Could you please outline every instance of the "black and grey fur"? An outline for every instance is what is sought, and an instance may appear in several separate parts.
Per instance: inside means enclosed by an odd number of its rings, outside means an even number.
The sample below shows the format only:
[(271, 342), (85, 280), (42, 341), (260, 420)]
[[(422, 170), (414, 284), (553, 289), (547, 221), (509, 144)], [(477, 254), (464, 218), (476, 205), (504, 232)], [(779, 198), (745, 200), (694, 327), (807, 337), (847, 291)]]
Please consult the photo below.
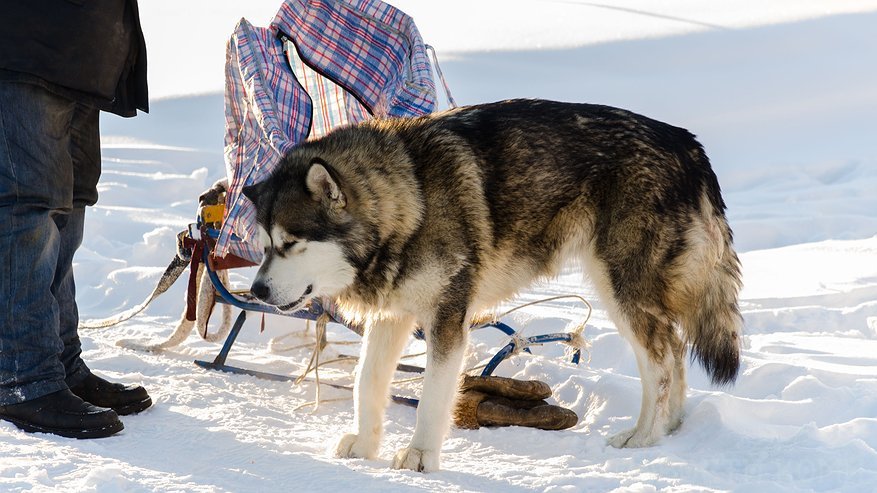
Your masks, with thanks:
[(479, 312), (509, 298), (538, 279), (556, 275), (567, 261), (581, 262), (620, 333), (630, 342), (636, 355), (643, 387), (642, 409), (635, 427), (609, 438), (616, 447), (650, 446), (681, 423), (685, 393), (685, 354), (688, 345), (717, 385), (732, 383), (738, 373), (742, 322), (737, 303), (741, 272), (718, 183), (702, 147), (688, 131), (617, 108), (534, 100), (514, 100), (463, 108), (419, 118), (377, 121), (342, 129), (296, 148), (268, 180), (243, 190), (256, 205), (266, 255), (252, 291), (263, 300), (287, 310), (297, 309), (312, 296), (334, 296), (348, 315), (364, 321), (368, 327), (356, 383), (356, 433), (343, 436), (335, 451), (342, 457), (374, 457), (379, 449), (389, 382), (402, 349), (415, 324), (424, 329), (429, 347), (423, 393), (411, 446), (396, 453), (394, 468), (438, 470), (441, 444), (447, 429), (471, 319)]

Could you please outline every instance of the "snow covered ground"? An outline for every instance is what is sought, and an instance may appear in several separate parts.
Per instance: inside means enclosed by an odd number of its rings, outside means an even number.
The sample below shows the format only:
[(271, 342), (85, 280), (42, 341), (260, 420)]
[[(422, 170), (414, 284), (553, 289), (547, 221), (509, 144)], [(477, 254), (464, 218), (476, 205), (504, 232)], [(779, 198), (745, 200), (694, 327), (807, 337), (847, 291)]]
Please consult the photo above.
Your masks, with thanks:
[[(156, 339), (169, 335), (182, 308), (183, 281), (136, 318), (118, 328), (83, 333), (85, 359), (96, 372), (115, 380), (145, 384), (156, 405), (140, 415), (124, 418), (126, 430), (111, 439), (80, 441), (24, 433), (0, 422), (0, 491), (556, 491), (850, 491), (874, 491), (877, 480), (877, 66), (877, 1), (628, 0), (615, 2), (498, 0), (429, 2), (398, 0), (393, 3), (414, 16), (426, 40), (435, 45), (457, 101), (464, 105), (516, 96), (614, 104), (693, 130), (706, 146), (722, 185), (745, 272), (741, 304), (746, 321), (743, 368), (735, 387), (715, 390), (698, 367), (691, 367), (686, 419), (680, 430), (652, 448), (620, 451), (605, 444), (608, 435), (633, 425), (641, 398), (634, 357), (597, 304), (585, 334), (591, 344), (590, 361), (576, 367), (565, 361), (561, 345), (539, 347), (502, 364), (497, 374), (548, 381), (558, 402), (579, 414), (579, 425), (560, 433), (518, 428), (452, 430), (444, 446), (443, 471), (427, 475), (388, 469), (393, 451), (407, 443), (414, 426), (414, 410), (394, 404), (389, 408), (386, 439), (379, 460), (336, 460), (326, 451), (353, 418), (351, 400), (325, 402), (317, 411), (298, 407), (314, 398), (315, 387), (207, 371), (192, 364), (192, 359), (212, 359), (219, 347), (193, 336), (178, 348), (154, 355), (116, 347), (119, 338)], [(145, 298), (174, 252), (175, 234), (193, 220), (198, 193), (222, 175), (222, 69), (225, 39), (240, 16), (264, 26), (280, 1), (151, 0), (140, 3), (150, 53), (152, 112), (129, 121), (109, 116), (102, 121), (104, 167), (100, 203), (89, 212), (85, 242), (75, 261), (82, 317), (106, 317)], [(302, 323), (269, 316), (264, 334), (255, 316), (246, 325), (229, 361), (250, 368), (298, 375), (311, 355), (306, 349), (284, 349), (310, 341)], [(561, 330), (585, 314), (576, 302), (557, 301), (524, 309), (507, 320), (530, 335)], [(520, 298), (527, 301), (567, 292), (594, 297), (579, 271), (571, 270), (556, 281), (535, 287)], [(489, 358), (506, 340), (483, 330), (472, 335), (471, 366)], [(350, 384), (352, 362), (325, 369), (322, 378)], [(357, 338), (341, 327), (330, 326), (329, 340), (356, 342)], [(356, 353), (355, 345), (331, 345), (326, 356)], [(399, 395), (417, 395), (416, 382), (396, 385)], [(345, 390), (323, 389), (323, 398), (349, 398)], [(235, 273), (235, 282), (245, 285), (247, 273)]]

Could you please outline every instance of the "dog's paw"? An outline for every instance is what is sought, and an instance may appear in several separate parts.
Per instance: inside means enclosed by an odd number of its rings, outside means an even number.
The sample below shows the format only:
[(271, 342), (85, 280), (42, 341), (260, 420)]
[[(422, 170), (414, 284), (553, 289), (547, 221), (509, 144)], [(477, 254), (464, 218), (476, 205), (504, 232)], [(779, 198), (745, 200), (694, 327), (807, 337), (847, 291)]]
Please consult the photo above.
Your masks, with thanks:
[(392, 467), (395, 469), (408, 469), (419, 472), (433, 472), (439, 470), (439, 451), (425, 450), (410, 447), (408, 448), (400, 449), (396, 454), (394, 458)]
[(668, 422), (666, 429), (666, 434), (668, 435), (677, 431), (681, 427), (684, 417), (682, 412), (677, 412)]
[(655, 437), (647, 433), (640, 433), (638, 428), (632, 428), (612, 436), (608, 440), (608, 444), (616, 448), (639, 448), (652, 446), (656, 443), (660, 437)]
[(357, 434), (350, 433), (342, 436), (336, 444), (334, 456), (340, 458), (357, 458), (372, 459), (376, 458), (379, 446), (379, 443), (373, 440), (367, 440)]

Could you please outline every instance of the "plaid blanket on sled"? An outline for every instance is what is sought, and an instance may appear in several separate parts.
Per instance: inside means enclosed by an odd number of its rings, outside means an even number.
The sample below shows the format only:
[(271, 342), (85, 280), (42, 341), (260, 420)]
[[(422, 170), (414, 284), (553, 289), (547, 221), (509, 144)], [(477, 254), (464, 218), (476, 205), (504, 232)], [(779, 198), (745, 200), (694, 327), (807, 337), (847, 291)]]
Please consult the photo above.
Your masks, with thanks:
[(412, 19), (401, 11), (378, 0), (286, 0), (268, 28), (255, 27), (242, 18), (227, 44), (225, 103), (226, 127), (224, 156), (229, 183), (225, 215), (214, 254), (220, 258), (230, 253), (258, 263), (261, 258), (253, 206), (241, 193), (242, 187), (264, 180), (291, 148), (307, 139), (321, 136), (336, 126), (361, 121), (368, 118), (417, 116), (434, 111), (436, 106), (435, 87), (426, 48)]

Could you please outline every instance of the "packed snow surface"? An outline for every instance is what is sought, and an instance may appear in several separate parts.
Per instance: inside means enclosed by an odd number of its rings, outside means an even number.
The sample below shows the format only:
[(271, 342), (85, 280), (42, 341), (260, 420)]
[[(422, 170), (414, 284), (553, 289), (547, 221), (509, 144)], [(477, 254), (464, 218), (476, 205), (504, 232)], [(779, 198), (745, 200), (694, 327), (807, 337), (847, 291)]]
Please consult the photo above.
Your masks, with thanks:
[[(581, 419), (573, 429), (556, 432), (519, 428), (451, 430), (443, 449), (443, 471), (429, 474), (390, 470), (391, 455), (409, 440), (416, 420), (413, 409), (393, 404), (388, 409), (385, 440), (378, 460), (338, 460), (328, 450), (350, 426), (353, 414), (349, 391), (324, 387), (320, 408), (304, 405), (315, 398), (315, 387), (205, 370), (191, 363), (195, 359), (211, 360), (220, 348), (193, 335), (176, 349), (147, 354), (115, 346), (117, 339), (158, 340), (170, 334), (182, 310), (185, 284), (182, 280), (141, 315), (116, 328), (83, 332), (84, 358), (95, 372), (116, 381), (145, 384), (156, 403), (148, 412), (124, 418), (125, 431), (109, 439), (79, 441), (22, 432), (0, 421), (0, 491), (254, 491), (488, 491), (492, 492), (665, 491), (874, 491), (877, 480), (877, 66), (877, 1), (628, 0), (615, 2), (494, 0), (430, 2), (399, 0), (392, 2), (415, 18), (426, 41), (436, 46), (445, 76), (459, 103), (472, 104), (519, 96), (616, 105), (692, 130), (704, 144), (721, 183), (744, 272), (741, 308), (745, 318), (743, 362), (737, 384), (714, 389), (699, 366), (691, 366), (685, 421), (679, 430), (648, 449), (614, 449), (606, 444), (607, 437), (636, 423), (641, 389), (634, 355), (613, 327), (584, 274), (572, 267), (557, 279), (531, 288), (507, 307), (560, 294), (581, 294), (596, 307), (585, 331), (590, 358), (576, 367), (558, 344), (536, 347), (501, 364), (496, 374), (545, 381), (553, 387), (554, 402), (574, 410)], [(107, 317), (143, 300), (175, 252), (175, 235), (193, 221), (199, 193), (222, 176), (224, 42), (240, 16), (266, 26), (280, 1), (140, 1), (150, 60), (151, 113), (129, 120), (108, 116), (102, 120), (103, 166), (99, 203), (89, 211), (85, 241), (76, 259), (78, 297), (83, 318)], [(269, 315), (260, 334), (260, 316), (250, 316), (228, 363), (252, 369), (297, 376), (306, 366), (314, 333), (303, 322)], [(504, 319), (527, 335), (570, 330), (588, 311), (576, 300), (561, 299), (528, 307)], [(468, 366), (481, 364), (508, 341), (501, 333), (484, 330), (472, 334)], [(330, 325), (327, 358), (358, 353), (358, 337), (341, 326)], [(353, 360), (329, 365), (320, 374), (324, 380), (351, 385)], [(393, 387), (398, 395), (418, 396), (419, 382), (402, 382)], [(245, 288), (252, 271), (234, 272), (233, 283)], [(422, 352), (422, 343), (411, 341), (408, 354)]]

